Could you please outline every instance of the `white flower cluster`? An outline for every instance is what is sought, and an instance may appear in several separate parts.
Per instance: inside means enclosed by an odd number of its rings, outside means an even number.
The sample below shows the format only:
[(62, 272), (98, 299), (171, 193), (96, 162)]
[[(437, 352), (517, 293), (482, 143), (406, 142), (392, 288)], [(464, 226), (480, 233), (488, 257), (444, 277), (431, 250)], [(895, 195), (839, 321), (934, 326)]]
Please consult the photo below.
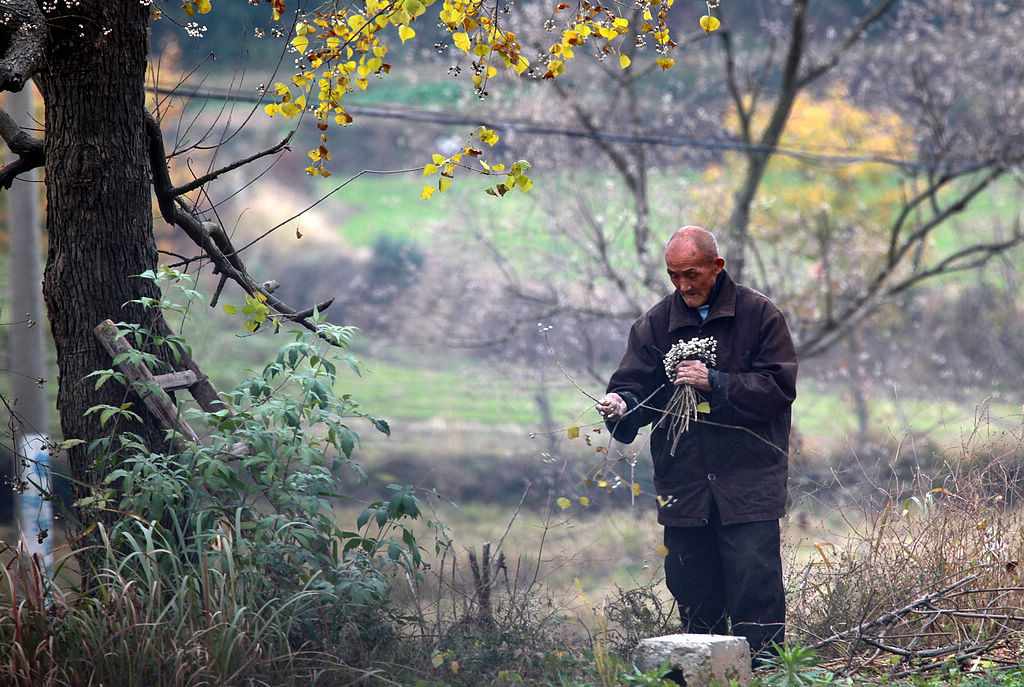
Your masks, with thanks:
[(717, 358), (716, 354), (717, 348), (717, 341), (713, 336), (703, 338), (694, 338), (687, 341), (681, 340), (672, 346), (664, 358), (664, 366), (666, 374), (671, 381), (675, 376), (675, 370), (679, 363), (686, 360), (699, 360), (710, 368), (716, 365)]

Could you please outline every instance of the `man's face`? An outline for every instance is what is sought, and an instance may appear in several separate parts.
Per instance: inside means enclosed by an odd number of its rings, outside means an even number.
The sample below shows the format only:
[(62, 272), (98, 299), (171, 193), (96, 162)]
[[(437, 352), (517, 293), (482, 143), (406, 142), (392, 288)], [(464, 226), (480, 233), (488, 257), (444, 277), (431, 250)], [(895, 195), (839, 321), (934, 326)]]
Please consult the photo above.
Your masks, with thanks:
[(725, 261), (720, 257), (711, 260), (698, 252), (691, 241), (682, 239), (671, 242), (666, 251), (665, 260), (669, 277), (687, 305), (695, 308), (706, 304), (718, 275), (724, 267)]

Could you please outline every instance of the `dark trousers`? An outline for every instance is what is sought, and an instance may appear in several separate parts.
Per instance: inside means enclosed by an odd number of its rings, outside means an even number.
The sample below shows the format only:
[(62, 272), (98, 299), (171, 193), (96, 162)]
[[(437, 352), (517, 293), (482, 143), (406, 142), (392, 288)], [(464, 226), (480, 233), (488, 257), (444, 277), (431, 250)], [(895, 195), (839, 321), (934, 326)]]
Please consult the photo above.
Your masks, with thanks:
[(667, 586), (679, 605), (684, 631), (694, 633), (731, 634), (746, 637), (754, 656), (770, 651), (772, 642), (782, 645), (784, 641), (785, 604), (780, 547), (780, 529), (778, 519), (722, 526), (717, 508), (713, 505), (709, 525), (696, 527), (665, 527), (664, 543), (668, 551), (665, 562)]

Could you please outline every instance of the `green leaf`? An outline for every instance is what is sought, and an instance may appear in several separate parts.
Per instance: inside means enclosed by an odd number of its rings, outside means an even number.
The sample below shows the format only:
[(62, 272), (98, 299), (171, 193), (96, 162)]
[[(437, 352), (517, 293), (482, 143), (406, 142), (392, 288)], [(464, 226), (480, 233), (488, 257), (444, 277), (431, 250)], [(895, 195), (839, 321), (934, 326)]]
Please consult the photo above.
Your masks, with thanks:
[(697, 405), (696, 410), (698, 413), (702, 413), (707, 414), (711, 412), (710, 405), (708, 402), (702, 402)]
[(385, 435), (389, 437), (391, 436), (391, 432), (389, 424), (384, 420), (377, 419), (373, 419), (373, 423), (376, 428)]

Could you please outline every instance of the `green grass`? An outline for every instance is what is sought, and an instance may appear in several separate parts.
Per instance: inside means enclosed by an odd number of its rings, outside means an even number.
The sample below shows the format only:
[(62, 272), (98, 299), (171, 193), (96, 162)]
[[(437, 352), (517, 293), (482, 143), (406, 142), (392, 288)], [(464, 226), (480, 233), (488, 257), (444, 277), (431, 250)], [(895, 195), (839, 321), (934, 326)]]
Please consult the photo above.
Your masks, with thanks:
[[(364, 359), (366, 369), (360, 377), (346, 375), (340, 383), (366, 408), (405, 420), (425, 420), (438, 417), (464, 422), (501, 425), (509, 424), (536, 425), (538, 421), (535, 398), (539, 385), (527, 367), (492, 364), (455, 355), (448, 356), (432, 352), (421, 359), (407, 353), (403, 361), (392, 362)], [(578, 415), (593, 405), (592, 401), (577, 390), (568, 379), (560, 376), (546, 385), (556, 416), (565, 418), (566, 426), (576, 423)], [(596, 395), (603, 390), (595, 388), (589, 391)], [(596, 411), (593, 417), (583, 419), (597, 421)]]

